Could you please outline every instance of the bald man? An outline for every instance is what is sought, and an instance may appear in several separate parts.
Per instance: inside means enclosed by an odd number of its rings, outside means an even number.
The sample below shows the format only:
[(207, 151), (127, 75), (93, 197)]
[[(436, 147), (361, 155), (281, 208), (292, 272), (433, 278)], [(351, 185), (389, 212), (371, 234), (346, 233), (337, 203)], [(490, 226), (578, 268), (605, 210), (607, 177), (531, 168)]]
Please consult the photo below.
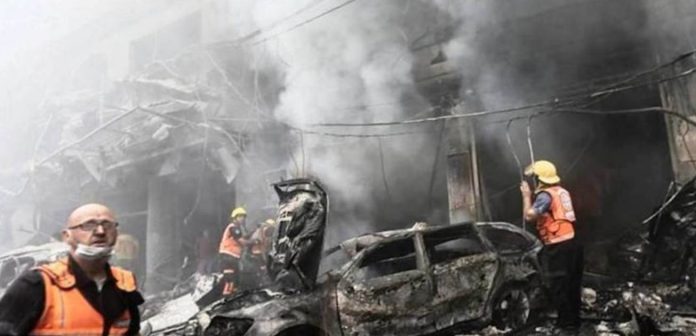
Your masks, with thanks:
[(118, 223), (110, 209), (100, 204), (88, 204), (75, 209), (70, 215), (62, 232), (63, 241), (69, 245), (69, 255), (55, 262), (35, 268), (25, 273), (12, 284), (0, 301), (0, 335), (135, 335), (139, 333), (140, 316), (137, 307), (145, 301), (138, 291), (133, 273), (107, 264), (118, 234)]

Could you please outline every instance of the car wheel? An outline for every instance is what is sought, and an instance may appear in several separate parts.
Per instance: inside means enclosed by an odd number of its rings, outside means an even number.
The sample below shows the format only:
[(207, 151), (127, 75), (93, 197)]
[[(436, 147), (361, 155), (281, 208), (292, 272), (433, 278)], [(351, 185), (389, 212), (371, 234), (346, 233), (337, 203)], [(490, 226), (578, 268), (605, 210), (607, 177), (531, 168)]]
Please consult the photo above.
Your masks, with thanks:
[(531, 301), (528, 292), (524, 286), (518, 285), (504, 286), (493, 301), (492, 312), (492, 321), (495, 327), (501, 330), (510, 330), (514, 331), (523, 328), (527, 323), (529, 319), (531, 310)]

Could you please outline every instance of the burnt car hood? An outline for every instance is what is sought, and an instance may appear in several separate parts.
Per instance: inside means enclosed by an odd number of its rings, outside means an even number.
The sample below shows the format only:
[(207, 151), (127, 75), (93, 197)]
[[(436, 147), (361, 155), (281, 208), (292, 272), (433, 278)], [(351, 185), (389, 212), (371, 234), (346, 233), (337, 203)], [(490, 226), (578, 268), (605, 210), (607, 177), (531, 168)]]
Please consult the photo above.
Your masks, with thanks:
[(284, 330), (300, 325), (306, 325), (321, 326), (323, 322), (321, 317), (324, 306), (322, 299), (326, 295), (325, 291), (331, 286), (321, 278), (314, 290), (294, 293), (290, 294), (270, 289), (260, 289), (238, 293), (231, 297), (223, 299), (207, 307), (186, 323), (173, 326), (167, 330), (163, 330), (157, 335), (168, 335), (172, 334), (181, 335), (224, 335), (233, 333), (233, 323), (242, 322), (248, 323), (248, 329), (242, 334), (247, 335), (274, 335)]
[(278, 225), (273, 237), (273, 242), (269, 257), (268, 271), (272, 282), (290, 290), (299, 291), (311, 289), (315, 284), (319, 269), (320, 258), (323, 247), (324, 233), (327, 220), (329, 204), (328, 195), (318, 181), (311, 179), (295, 179), (277, 183), (273, 186), (279, 198), (279, 206), (277, 220)]

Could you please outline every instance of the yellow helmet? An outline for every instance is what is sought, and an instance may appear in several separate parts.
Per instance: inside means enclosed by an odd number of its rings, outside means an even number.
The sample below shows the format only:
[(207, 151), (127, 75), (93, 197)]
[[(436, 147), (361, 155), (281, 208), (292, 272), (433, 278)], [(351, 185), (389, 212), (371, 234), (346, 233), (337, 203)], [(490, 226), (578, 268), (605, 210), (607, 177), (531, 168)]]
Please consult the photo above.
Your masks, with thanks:
[(243, 215), (246, 216), (247, 214), (246, 210), (245, 209), (241, 207), (236, 207), (232, 212), (230, 216), (230, 218), (234, 219), (235, 217)]
[(556, 167), (551, 162), (543, 160), (535, 162), (529, 166), (525, 169), (525, 175), (529, 176), (532, 175), (536, 175), (540, 181), (546, 184), (555, 184), (559, 183), (561, 179), (557, 174)]

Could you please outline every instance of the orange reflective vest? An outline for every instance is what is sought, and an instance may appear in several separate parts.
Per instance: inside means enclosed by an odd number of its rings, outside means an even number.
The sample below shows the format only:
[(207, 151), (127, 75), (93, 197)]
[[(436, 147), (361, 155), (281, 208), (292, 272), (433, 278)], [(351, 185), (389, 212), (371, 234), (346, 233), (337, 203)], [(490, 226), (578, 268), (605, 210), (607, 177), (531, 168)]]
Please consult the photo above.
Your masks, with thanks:
[(575, 233), (573, 224), (576, 220), (575, 214), (570, 195), (568, 191), (559, 186), (553, 186), (542, 190), (539, 192), (547, 192), (551, 197), (551, 204), (549, 210), (545, 213), (541, 214), (537, 221), (537, 229), (542, 242), (546, 245), (556, 244), (574, 238)]
[(231, 231), (238, 226), (234, 223), (230, 223), (225, 230), (222, 237), (219, 248), (219, 252), (230, 255), (237, 258), (241, 258), (242, 250), (242, 246), (240, 242), (231, 234)]
[[(104, 320), (101, 314), (93, 308), (90, 304), (81, 294), (76, 286), (75, 276), (69, 272), (67, 257), (50, 264), (44, 265), (38, 268), (42, 276), (45, 289), (45, 306), (41, 317), (31, 334), (36, 335), (102, 335), (104, 326)], [(116, 282), (116, 286), (123, 291), (132, 292), (137, 289), (135, 278), (132, 273), (116, 267), (111, 267), (111, 271)], [(114, 322), (109, 331), (109, 335), (124, 335), (128, 330), (130, 323), (130, 315), (127, 310)]]
[(271, 240), (271, 236), (273, 232), (274, 228), (272, 225), (261, 225), (254, 234), (254, 238), (258, 241), (252, 246), (252, 254), (258, 255), (262, 255), (267, 253), (270, 246)]

